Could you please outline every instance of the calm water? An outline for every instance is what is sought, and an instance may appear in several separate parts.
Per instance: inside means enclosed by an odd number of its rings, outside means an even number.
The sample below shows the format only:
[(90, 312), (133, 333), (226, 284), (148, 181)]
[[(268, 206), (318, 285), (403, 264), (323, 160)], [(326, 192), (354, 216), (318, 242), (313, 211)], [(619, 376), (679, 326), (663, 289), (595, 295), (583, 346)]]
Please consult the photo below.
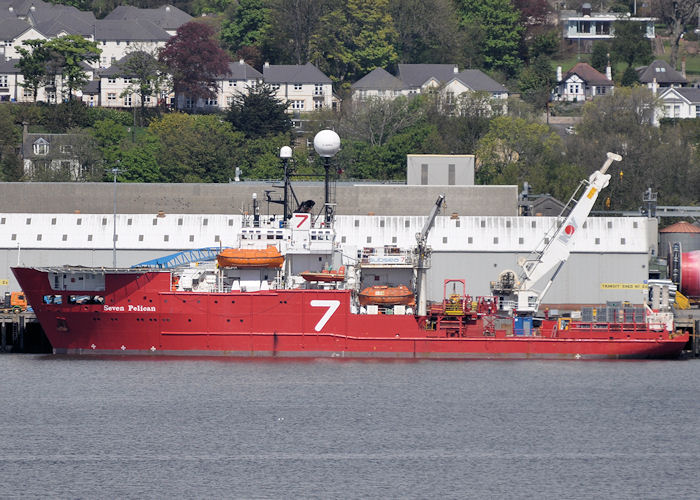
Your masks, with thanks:
[(325, 361), (285, 362), (84, 358), (0, 355), (0, 497), (103, 498), (581, 498), (700, 498), (700, 402), (700, 361), (626, 362), (481, 362), (363, 362)]

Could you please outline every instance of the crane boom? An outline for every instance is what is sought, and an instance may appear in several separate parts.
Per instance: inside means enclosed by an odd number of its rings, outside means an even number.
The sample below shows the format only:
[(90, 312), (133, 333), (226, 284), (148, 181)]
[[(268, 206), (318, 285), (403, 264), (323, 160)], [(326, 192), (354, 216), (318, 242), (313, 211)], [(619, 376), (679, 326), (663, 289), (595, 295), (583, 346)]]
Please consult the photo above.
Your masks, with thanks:
[[(593, 172), (587, 180), (583, 180), (569, 202), (568, 207), (575, 204), (562, 223), (558, 225), (554, 233), (545, 237), (542, 248), (521, 264), (520, 284), (516, 292), (518, 300), (517, 308), (518, 312), (533, 312), (537, 310), (542, 299), (569, 256), (574, 236), (583, 225), (598, 197), (600, 191), (608, 185), (611, 175), (606, 173), (613, 161), (622, 161), (622, 156), (608, 152), (606, 161), (600, 170)], [(539, 292), (533, 289), (534, 285), (549, 272), (556, 269), (544, 289)], [(575, 200), (580, 193), (580, 198)]]
[(425, 278), (426, 268), (430, 266), (425, 264), (430, 253), (430, 249), (427, 245), (427, 237), (444, 202), (445, 194), (440, 194), (430, 212), (420, 233), (416, 233), (417, 244), (414, 252), (416, 255), (416, 287), (415, 285), (417, 310), (418, 315), (425, 315), (427, 310), (427, 291), (425, 288), (426, 279)]

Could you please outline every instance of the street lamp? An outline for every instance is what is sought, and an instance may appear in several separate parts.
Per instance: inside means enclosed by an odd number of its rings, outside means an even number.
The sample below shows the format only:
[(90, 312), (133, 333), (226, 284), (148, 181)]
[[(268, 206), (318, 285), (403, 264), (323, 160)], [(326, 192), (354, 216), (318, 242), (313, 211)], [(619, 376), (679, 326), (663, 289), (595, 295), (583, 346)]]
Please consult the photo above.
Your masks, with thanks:
[(288, 146), (281, 147), (279, 155), (283, 162), (284, 174), (284, 183), (283, 206), (283, 218), (284, 224), (288, 220), (290, 216), (288, 208), (288, 192), (289, 182), (288, 167), (288, 163), (293, 153), (292, 148)]
[(113, 194), (113, 268), (117, 268), (116, 251), (116, 243), (117, 239), (116, 226), (117, 202), (117, 174), (122, 171), (119, 168), (119, 160), (117, 160), (117, 165), (110, 170), (113, 174), (113, 183), (114, 187)]
[(322, 130), (315, 135), (314, 140), (314, 148), (319, 155), (324, 158), (325, 178), (325, 221), (327, 225), (332, 221), (333, 215), (333, 208), (330, 204), (329, 170), (330, 164), (330, 158), (334, 156), (340, 149), (340, 138), (337, 133), (331, 130)]

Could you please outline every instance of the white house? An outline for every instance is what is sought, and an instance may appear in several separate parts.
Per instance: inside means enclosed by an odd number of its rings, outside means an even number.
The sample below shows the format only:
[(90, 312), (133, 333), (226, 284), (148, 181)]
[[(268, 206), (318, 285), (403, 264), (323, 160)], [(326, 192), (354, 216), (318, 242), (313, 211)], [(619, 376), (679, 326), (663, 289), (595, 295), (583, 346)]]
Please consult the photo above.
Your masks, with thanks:
[(555, 91), (554, 100), (574, 102), (579, 102), (613, 92), (614, 88), (614, 83), (611, 79), (611, 69), (609, 66), (606, 71), (607, 75), (603, 75), (587, 63), (578, 63), (563, 76), (561, 67), (557, 67), (557, 86)]
[(656, 122), (662, 118), (696, 118), (700, 119), (700, 88), (694, 88), (688, 87), (676, 88), (668, 87), (659, 94), (659, 98), (663, 106), (661, 111), (657, 113)]
[(170, 36), (167, 32), (150, 21), (142, 20), (121, 21), (117, 20), (97, 20), (95, 24), (95, 39), (101, 51), (99, 62), (94, 65), (97, 67), (108, 68), (117, 61), (121, 60), (129, 53), (135, 50), (139, 50), (153, 54), (160, 48), (164, 47)]
[(439, 90), (445, 95), (447, 102), (451, 102), (463, 94), (470, 92), (485, 92), (495, 99), (507, 99), (508, 93), (506, 88), (479, 70), (464, 70), (460, 72), (456, 65), (444, 64), (399, 64), (399, 73), (397, 78), (380, 68), (374, 70), (351, 86), (353, 91), (352, 97), (359, 100), (375, 97), (393, 99), (401, 95), (412, 95)]
[(288, 108), (290, 112), (301, 112), (336, 107), (338, 100), (333, 96), (331, 79), (310, 62), (303, 65), (272, 65), (265, 63), (263, 70), (263, 79), (265, 83), (270, 85), (276, 92), (276, 97), (290, 104)]
[(581, 12), (569, 11), (561, 11), (559, 18), (563, 29), (563, 38), (571, 42), (580, 40), (590, 42), (596, 40), (604, 40), (614, 38), (614, 23), (619, 21), (626, 22), (635, 22), (644, 23), (646, 28), (645, 33), (646, 38), (651, 39), (655, 39), (655, 30), (654, 23), (657, 18), (649, 17), (634, 17), (628, 14), (611, 12), (605, 13), (593, 12), (590, 3), (584, 3), (581, 7)]

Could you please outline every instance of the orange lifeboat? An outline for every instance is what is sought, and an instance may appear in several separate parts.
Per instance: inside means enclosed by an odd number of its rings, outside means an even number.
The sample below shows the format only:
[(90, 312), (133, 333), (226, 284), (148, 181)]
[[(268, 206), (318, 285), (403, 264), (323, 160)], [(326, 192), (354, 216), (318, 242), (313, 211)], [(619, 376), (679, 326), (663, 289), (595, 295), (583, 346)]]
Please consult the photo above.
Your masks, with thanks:
[(371, 286), (362, 290), (359, 294), (359, 299), (360, 305), (413, 305), (415, 302), (413, 293), (404, 285), (400, 285), (395, 287), (383, 286)]
[(310, 282), (339, 282), (345, 280), (345, 267), (341, 266), (338, 270), (323, 270), (319, 272), (305, 271), (299, 274), (301, 277)]
[(273, 244), (264, 249), (223, 249), (217, 256), (217, 260), (219, 267), (254, 268), (281, 268), (285, 259)]

